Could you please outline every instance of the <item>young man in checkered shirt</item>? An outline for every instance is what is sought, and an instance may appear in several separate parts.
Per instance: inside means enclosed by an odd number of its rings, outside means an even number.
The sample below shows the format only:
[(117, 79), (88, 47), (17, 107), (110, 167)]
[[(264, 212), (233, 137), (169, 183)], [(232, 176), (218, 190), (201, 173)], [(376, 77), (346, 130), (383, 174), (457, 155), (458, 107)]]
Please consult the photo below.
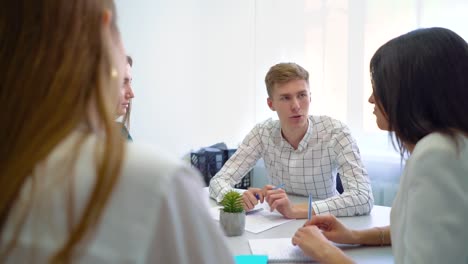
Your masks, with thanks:
[[(310, 74), (302, 67), (294, 63), (281, 63), (271, 67), (265, 78), (268, 95), (267, 102), (270, 109), (277, 112), (279, 120), (269, 119), (256, 125), (246, 137), (235, 153), (212, 179), (209, 188), (210, 196), (219, 202), (227, 191), (240, 182), (244, 175), (251, 170), (259, 159), (263, 157), (270, 184), (262, 188), (249, 188), (243, 195), (244, 207), (246, 211), (253, 209), (257, 203), (267, 202), (272, 210), (276, 210), (287, 218), (307, 218), (308, 204), (292, 204), (287, 195), (291, 194), (307, 196), (311, 194), (314, 199), (312, 204), (313, 214), (331, 213), (336, 216), (351, 216), (369, 214), (373, 206), (373, 197), (369, 177), (362, 163), (358, 147), (347, 126), (341, 122), (326, 116), (314, 116), (308, 114), (311, 97), (308, 78)], [(341, 194), (336, 190), (336, 178), (338, 172), (345, 192)], [(282, 188), (274, 188), (281, 184)]]

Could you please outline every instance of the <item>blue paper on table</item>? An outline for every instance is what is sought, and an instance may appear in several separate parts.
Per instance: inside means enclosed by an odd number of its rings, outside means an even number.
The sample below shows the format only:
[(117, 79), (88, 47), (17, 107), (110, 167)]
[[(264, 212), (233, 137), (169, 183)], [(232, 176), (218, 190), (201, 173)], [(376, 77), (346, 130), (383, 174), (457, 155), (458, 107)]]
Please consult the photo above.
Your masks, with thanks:
[(236, 255), (238, 256), (234, 256), (235, 262), (237, 264), (266, 264), (268, 260), (268, 257), (265, 255)]

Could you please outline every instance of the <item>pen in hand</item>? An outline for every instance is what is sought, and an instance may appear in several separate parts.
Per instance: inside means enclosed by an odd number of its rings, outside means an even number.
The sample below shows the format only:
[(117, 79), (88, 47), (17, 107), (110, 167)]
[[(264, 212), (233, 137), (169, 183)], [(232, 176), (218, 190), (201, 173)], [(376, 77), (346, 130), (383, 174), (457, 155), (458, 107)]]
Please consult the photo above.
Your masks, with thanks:
[[(284, 183), (281, 184), (273, 188), (272, 190), (275, 190), (283, 188), (285, 185)], [(260, 197), (258, 193), (255, 193), (255, 196), (257, 200), (260, 200)]]
[[(253, 209), (249, 211), (246, 212), (246, 215), (252, 214), (263, 210), (263, 208), (259, 208), (257, 209)], [(259, 194), (256, 193), (254, 194), (257, 200), (260, 200), (260, 198)]]
[(308, 205), (308, 219), (310, 222), (312, 215), (312, 203), (313, 201), (312, 196), (313, 195), (309, 194)]
[[(283, 183), (281, 183), (281, 184), (271, 189), (273, 190), (277, 190), (282, 188), (286, 185)], [(259, 209), (255, 209), (247, 212), (248, 213), (253, 213), (258, 211), (262, 211)], [(260, 201), (260, 197), (258, 193), (255, 193), (254, 195), (258, 201), (259, 199)]]
[(282, 188), (286, 185), (283, 183), (281, 183), (281, 184), (273, 188), (273, 190), (277, 190)]

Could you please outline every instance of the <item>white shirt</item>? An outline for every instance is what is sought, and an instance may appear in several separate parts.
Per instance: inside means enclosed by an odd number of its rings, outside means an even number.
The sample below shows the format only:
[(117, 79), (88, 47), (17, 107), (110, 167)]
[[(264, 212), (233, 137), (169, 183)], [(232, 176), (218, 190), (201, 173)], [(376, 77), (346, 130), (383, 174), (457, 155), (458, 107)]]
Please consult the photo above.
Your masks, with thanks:
[[(210, 196), (219, 202), (230, 188), (240, 181), (245, 174), (251, 170), (259, 159), (263, 158), (270, 182), (274, 185), (284, 184), (284, 190), (288, 193), (307, 196), (311, 193), (314, 199), (313, 207), (316, 214), (329, 213), (339, 216), (350, 216), (368, 214), (373, 206), (373, 197), (369, 178), (361, 160), (358, 147), (347, 126), (339, 121), (326, 116), (309, 116), (309, 125), (306, 133), (296, 150), (282, 137), (280, 121), (269, 119), (256, 125), (246, 137), (235, 153), (212, 179), (210, 183)], [(336, 173), (340, 174), (344, 192), (340, 195), (336, 189)]]
[(392, 248), (396, 263), (409, 263), (413, 264), (426, 263), (468, 263), (468, 228), (467, 224), (468, 214), (468, 138), (464, 137), (460, 142), (460, 153), (453, 142), (449, 137), (434, 133), (425, 137), (418, 142), (412, 154), (408, 160), (400, 182), (400, 186), (392, 207), (391, 216), (391, 232)]
[[(206, 207), (206, 196), (202, 192), (202, 182), (199, 174), (183, 165), (180, 161), (167, 159), (162, 155), (141, 146), (136, 143), (128, 144), (122, 173), (102, 216), (94, 237), (86, 243), (87, 247), (76, 263), (233, 263), (233, 258), (225, 243), (224, 238), (218, 226), (210, 217)], [(6, 263), (45, 263), (67, 237), (65, 187), (67, 182), (66, 178), (74, 178), (76, 208), (80, 211), (86, 203), (95, 175), (94, 170), (96, 137), (89, 137), (82, 146), (75, 170), (64, 169), (65, 160), (76, 146), (75, 142), (79, 132), (75, 132), (54, 150), (47, 159), (46, 167), (38, 167), (35, 174), (38, 183), (30, 210), (16, 247)], [(12, 230), (12, 223), (17, 223), (17, 213), (25, 204), (24, 200), (29, 200), (30, 183), (22, 189), (22, 202), (15, 206), (15, 213), (10, 217), (5, 236), (10, 237)]]

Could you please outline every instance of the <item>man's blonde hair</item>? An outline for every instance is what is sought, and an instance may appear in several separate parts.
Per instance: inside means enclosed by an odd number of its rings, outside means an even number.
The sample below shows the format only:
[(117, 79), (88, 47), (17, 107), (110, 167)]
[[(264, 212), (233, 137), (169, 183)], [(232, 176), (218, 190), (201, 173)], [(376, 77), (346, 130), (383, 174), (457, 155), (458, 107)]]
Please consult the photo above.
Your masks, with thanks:
[(299, 65), (295, 63), (280, 63), (271, 67), (265, 77), (265, 82), (267, 89), (268, 96), (271, 97), (274, 89), (275, 85), (282, 84), (295, 80), (305, 80), (309, 84), (309, 73), (304, 68)]

